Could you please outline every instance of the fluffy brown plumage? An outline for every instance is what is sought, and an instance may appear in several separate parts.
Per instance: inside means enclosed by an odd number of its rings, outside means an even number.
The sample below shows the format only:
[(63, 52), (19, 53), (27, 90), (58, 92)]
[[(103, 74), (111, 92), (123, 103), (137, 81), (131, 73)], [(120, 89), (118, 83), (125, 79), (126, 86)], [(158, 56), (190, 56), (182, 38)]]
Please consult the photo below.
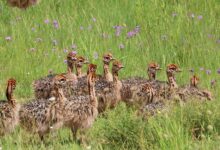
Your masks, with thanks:
[[(112, 71), (113, 77), (113, 81), (108, 81), (103, 78), (95, 81), (95, 88), (96, 94), (99, 104), (98, 108), (99, 112), (100, 113), (107, 109), (106, 108), (110, 107), (113, 108), (118, 102), (121, 98), (120, 92), (121, 88), (122, 85), (120, 80), (118, 78), (118, 71), (123, 67), (122, 63), (118, 61), (114, 61), (113, 64)], [(86, 80), (82, 80), (78, 82), (76, 87), (75, 87), (71, 90), (75, 91), (73, 95), (79, 95), (79, 96), (83, 95), (87, 95), (89, 94), (89, 90), (87, 85)]]
[(20, 105), (16, 103), (16, 102), (13, 96), (13, 91), (15, 90), (16, 84), (16, 80), (12, 79), (9, 79), (7, 85), (6, 94), (7, 100), (1, 101), (0, 102), (0, 136), (3, 136), (8, 133), (12, 132), (14, 128), (15, 128), (19, 121), (19, 117), (18, 113), (20, 108)]
[(153, 63), (148, 64), (147, 72), (148, 76), (149, 79), (147, 79), (139, 77), (133, 77), (128, 79), (122, 80), (122, 88), (121, 92), (122, 100), (128, 104), (131, 103), (135, 102), (134, 101), (133, 96), (134, 98), (135, 94), (139, 89), (140, 85), (147, 83), (151, 83), (155, 89), (157, 85), (158, 86), (156, 78), (156, 74), (158, 70), (162, 70), (161, 69), (159, 65), (159, 64), (153, 62)]
[[(51, 97), (51, 93), (53, 88), (53, 82), (52, 84), (53, 78), (58, 74), (52, 74), (34, 81), (33, 83), (34, 93), (36, 98), (39, 99), (47, 99)], [(77, 76), (75, 75), (73, 71), (74, 69), (75, 63), (77, 60), (76, 53), (74, 52), (69, 52), (67, 56), (67, 73), (63, 73), (60, 75), (65, 75), (67, 79), (66, 81), (68, 86), (69, 84), (71, 88), (71, 86), (76, 84), (78, 80), (77, 81)], [(71, 89), (66, 89), (66, 92), (71, 92)], [(65, 94), (65, 91), (64, 92)]]
[(167, 67), (166, 73), (167, 73), (168, 82), (170, 90), (178, 88), (178, 86), (176, 82), (175, 73), (180, 72), (181, 72), (181, 71), (178, 66), (179, 65), (173, 64), (169, 64)]
[(75, 96), (69, 97), (65, 104), (64, 109), (64, 122), (67, 127), (71, 128), (74, 137), (76, 137), (76, 132), (78, 129), (82, 129), (81, 130), (89, 128), (93, 123), (98, 114), (98, 103), (95, 91), (95, 74), (97, 66), (93, 64), (90, 64), (89, 66), (87, 78), (87, 84), (89, 91), (89, 95)]
[[(76, 57), (76, 53), (69, 53), (67, 57), (67, 63), (68, 67), (66, 77), (67, 78), (65, 86), (63, 88), (65, 97), (69, 97), (73, 95), (89, 94), (88, 93), (88, 89), (86, 80), (86, 76), (82, 74), (81, 70), (83, 64), (87, 64), (88, 62), (84, 57), (80, 56)], [(55, 75), (51, 75), (51, 76), (37, 80), (34, 83), (34, 89), (35, 97), (39, 99), (41, 98), (46, 99), (47, 99), (51, 96), (52, 86), (51, 82), (54, 76)], [(96, 86), (96, 87), (98, 94), (103, 91), (99, 91), (100, 87), (106, 87), (110, 86), (107, 80), (111, 80), (112, 76), (111, 72), (109, 72), (109, 65), (112, 60), (114, 60), (114, 59), (112, 55), (113, 54), (107, 53), (103, 56), (104, 70), (104, 76), (99, 76), (99, 79), (95, 78), (97, 79)], [(71, 72), (73, 72), (74, 67), (76, 68), (78, 79), (74, 76), (75, 74)]]
[(135, 104), (133, 104), (137, 107), (138, 111), (138, 115), (140, 115), (144, 118), (148, 117), (148, 116), (156, 114), (157, 110), (158, 110), (162, 109), (164, 105), (162, 100), (158, 94), (156, 90), (151, 83), (146, 83), (142, 85), (141, 85), (138, 91), (134, 93), (134, 99), (136, 99)]
[(166, 110), (166, 106), (165, 105), (162, 101), (157, 101), (159, 102), (148, 103), (150, 104), (144, 105), (138, 110), (138, 115), (142, 116), (143, 119), (147, 119), (148, 117), (156, 115), (159, 111), (163, 111)]
[(21, 127), (28, 131), (32, 133), (38, 133), (39, 137), (43, 140), (44, 135), (49, 132), (52, 130), (50, 129), (55, 129), (61, 127), (63, 122), (63, 106), (66, 99), (61, 88), (63, 83), (66, 79), (65, 76), (60, 75), (53, 77), (53, 92), (52, 92), (54, 97), (52, 97), (46, 100), (44, 99), (36, 99), (29, 102), (23, 105), (20, 110), (19, 114)]
[(156, 97), (156, 91), (150, 83), (147, 83), (140, 85), (136, 91), (132, 93), (132, 97), (133, 103), (131, 104), (137, 106), (137, 108), (139, 108), (144, 105), (146, 105), (153, 102)]
[(199, 79), (196, 75), (193, 75), (190, 79), (190, 84), (179, 88), (176, 93), (178, 95), (181, 100), (185, 101), (193, 99), (206, 100), (212, 100), (212, 95), (210, 91), (201, 89), (198, 87)]
[(15, 7), (17, 7), (21, 9), (25, 9), (33, 5), (37, 4), (40, 0), (7, 0), (7, 2), (10, 6)]
[(180, 69), (178, 66), (179, 65), (173, 64), (169, 64), (167, 67), (166, 71), (167, 77), (167, 82), (165, 81), (157, 81), (156, 85), (157, 85), (156, 87), (157, 91), (159, 94), (159, 95), (165, 99), (171, 99), (171, 96), (175, 93), (178, 88), (178, 84), (176, 82), (175, 74), (182, 71)]
[(112, 71), (113, 76), (113, 80), (114, 81), (110, 82), (103, 81), (102, 84), (95, 84), (97, 85), (96, 88), (98, 95), (97, 95), (99, 104), (98, 111), (99, 109), (99, 113), (100, 113), (104, 111), (108, 108), (114, 108), (118, 103), (121, 99), (121, 96), (122, 84), (118, 77), (118, 72), (124, 67), (120, 61), (116, 60), (113, 62)]

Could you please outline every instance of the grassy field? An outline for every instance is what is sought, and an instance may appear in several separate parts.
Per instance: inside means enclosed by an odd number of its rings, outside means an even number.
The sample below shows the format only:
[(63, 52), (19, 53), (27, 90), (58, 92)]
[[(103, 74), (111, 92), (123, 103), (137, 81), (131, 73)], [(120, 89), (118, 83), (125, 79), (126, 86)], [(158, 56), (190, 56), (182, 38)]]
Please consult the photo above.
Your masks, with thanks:
[[(194, 73), (200, 77), (201, 81), (200, 87), (210, 89), (216, 98), (212, 101), (205, 103), (190, 102), (184, 105), (174, 105), (172, 110), (150, 119), (146, 122), (135, 116), (135, 110), (127, 108), (122, 104), (112, 111), (107, 112), (105, 117), (98, 118), (92, 129), (88, 131), (88, 136), (91, 140), (91, 149), (205, 149), (219, 149), (220, 139), (220, 114), (219, 110), (220, 104), (219, 100), (220, 62), (220, 0), (203, 1), (191, 0), (119, 0), (42, 0), (39, 4), (24, 11), (6, 6), (6, 2), (2, 0), (0, 4), (0, 98), (5, 98), (4, 92), (7, 78), (13, 77), (17, 79), (18, 84), (15, 95), (20, 104), (33, 98), (32, 81), (40, 77), (47, 75), (49, 70), (57, 73), (66, 71), (65, 59), (67, 52), (74, 50), (80, 55), (86, 56), (90, 62), (98, 64), (98, 71), (102, 74), (101, 59), (103, 53), (109, 51), (117, 58), (121, 60), (126, 68), (120, 74), (121, 78), (132, 76), (146, 76), (146, 67), (149, 62), (154, 61), (158, 62), (164, 70), (158, 73), (158, 79), (166, 81), (165, 68), (168, 63), (177, 63), (184, 72), (177, 75), (177, 80), (180, 85), (188, 83), (190, 76)], [(81, 149), (76, 143), (70, 140), (70, 131), (64, 129), (49, 135), (45, 144), (41, 144), (37, 136), (30, 135), (18, 127), (14, 133), (0, 140), (0, 148), (7, 149)], [(194, 138), (192, 132), (193, 128), (199, 128), (199, 140)], [(215, 88), (211, 88), (212, 82)]]

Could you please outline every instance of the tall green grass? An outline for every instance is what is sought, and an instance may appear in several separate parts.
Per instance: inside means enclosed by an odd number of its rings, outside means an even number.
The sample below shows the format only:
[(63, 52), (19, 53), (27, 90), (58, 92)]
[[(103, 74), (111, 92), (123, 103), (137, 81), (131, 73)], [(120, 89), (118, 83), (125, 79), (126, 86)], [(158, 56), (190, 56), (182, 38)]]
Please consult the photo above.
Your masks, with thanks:
[(219, 149), (219, 121), (220, 113), (218, 112), (219, 104), (214, 106), (214, 102), (207, 103), (203, 103), (196, 101), (192, 101), (182, 105), (171, 105), (168, 111), (159, 114), (153, 117), (148, 118), (148, 120), (143, 120), (139, 117), (136, 116), (136, 112), (131, 109), (127, 109), (123, 104), (120, 105), (113, 111), (108, 112), (106, 118), (99, 118), (93, 127), (88, 134), (92, 141), (92, 145), (96, 149), (163, 149), (165, 150), (170, 149), (174, 150), (179, 149)]
[[(99, 72), (102, 72), (101, 61), (101, 57), (104, 52), (108, 51), (112, 52), (115, 57), (121, 60), (126, 68), (120, 74), (121, 78), (132, 76), (146, 76), (146, 67), (149, 62), (154, 61), (158, 62), (164, 70), (158, 73), (158, 79), (163, 80), (167, 80), (164, 71), (167, 64), (172, 63), (176, 63), (183, 69), (182, 73), (177, 75), (177, 81), (181, 84), (187, 84), (191, 75), (189, 69), (194, 69), (194, 73), (198, 74), (201, 79), (201, 87), (209, 89), (214, 93), (216, 100), (208, 104), (198, 104), (190, 106), (185, 109), (179, 107), (166, 117), (152, 118), (150, 122), (143, 122), (133, 114), (132, 110), (128, 110), (121, 105), (123, 112), (118, 109), (109, 113), (107, 118), (99, 118), (93, 128), (91, 137), (94, 137), (96, 148), (105, 149), (137, 149), (188, 149), (192, 148), (205, 149), (217, 149), (218, 142), (214, 140), (214, 136), (218, 137), (219, 130), (218, 115), (218, 103), (219, 75), (217, 72), (220, 62), (220, 10), (220, 0), (198, 1), (194, 0), (190, 1), (180, 0), (138, 0), (134, 1), (130, 0), (80, 0), (76, 1), (68, 0), (42, 0), (39, 4), (24, 11), (15, 8), (11, 8), (7, 6), (5, 1), (0, 1), (0, 97), (4, 98), (4, 92), (7, 78), (13, 77), (17, 79), (18, 83), (15, 95), (18, 102), (24, 102), (33, 97), (33, 92), (31, 84), (34, 80), (46, 75), (51, 68), (56, 73), (67, 71), (64, 61), (66, 56), (64, 49), (72, 50), (76, 50), (78, 54), (88, 57), (91, 62), (98, 64)], [(76, 144), (68, 140), (69, 132), (61, 130), (59, 134), (54, 138), (48, 138), (49, 143), (45, 146), (38, 143), (37, 137), (33, 139), (37, 141), (28, 141), (32, 138), (21, 129), (19, 129), (14, 133), (1, 140), (2, 149), (67, 149)], [(205, 128), (210, 124), (214, 127), (213, 131), (201, 133), (203, 140), (193, 140), (190, 132), (188, 131), (196, 125)], [(127, 33), (135, 28), (136, 26), (140, 26), (140, 31), (135, 37), (127, 38)], [(211, 118), (196, 114), (207, 109), (208, 106), (212, 112)], [(114, 26), (122, 26), (120, 36), (116, 36)], [(217, 81), (215, 89), (210, 88), (210, 83), (212, 79)], [(53, 21), (57, 21), (59, 26), (58, 30), (53, 26)], [(74, 43), (78, 47), (74, 49), (70, 48)], [(94, 59), (94, 53), (98, 53), (98, 59)], [(206, 74), (207, 70), (211, 70), (211, 74)], [(212, 118), (212, 123), (205, 120)], [(115, 131), (110, 130), (111, 126), (115, 128)], [(11, 40), (4, 39), (10, 36)], [(105, 140), (103, 145), (101, 138)], [(124, 48), (118, 47), (123, 44)], [(44, 22), (48, 19), (49, 23)], [(53, 42), (56, 39), (57, 44)]]

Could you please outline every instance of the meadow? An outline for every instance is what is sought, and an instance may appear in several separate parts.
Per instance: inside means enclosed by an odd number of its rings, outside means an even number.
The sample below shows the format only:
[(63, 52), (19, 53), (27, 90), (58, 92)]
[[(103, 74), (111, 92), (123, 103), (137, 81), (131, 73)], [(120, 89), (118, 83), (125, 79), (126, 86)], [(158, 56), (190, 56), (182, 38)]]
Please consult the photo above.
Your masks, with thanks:
[[(119, 0), (43, 0), (37, 5), (25, 10), (8, 7), (6, 2), (2, 0), (0, 4), (0, 98), (5, 99), (5, 90), (7, 78), (15, 77), (18, 83), (15, 94), (18, 103), (23, 103), (33, 98), (32, 81), (48, 74), (48, 72), (61, 73), (66, 71), (66, 54), (70, 51), (76, 51), (78, 55), (86, 56), (89, 61), (98, 65), (98, 72), (102, 74), (102, 55), (106, 52), (110, 52), (124, 63), (125, 69), (119, 73), (120, 79), (132, 76), (139, 76), (146, 77), (146, 68), (148, 63), (154, 61), (160, 64), (163, 70), (158, 73), (158, 80), (166, 80), (165, 68), (168, 63), (177, 63), (183, 71), (175, 77), (180, 85), (189, 84), (189, 79), (192, 74), (198, 75), (200, 79), (200, 88), (211, 90), (214, 96), (214, 100), (202, 103), (193, 100), (184, 104), (180, 103), (172, 104), (172, 110), (162, 113), (145, 121), (135, 115), (136, 111), (121, 104), (113, 110), (106, 111), (105, 117), (99, 117), (92, 128), (87, 132), (87, 136), (90, 140), (90, 149), (174, 149), (208, 149), (220, 149), (220, 104), (219, 100), (220, 74), (220, 0), (206, 0), (202, 1), (192, 0)], [(18, 127), (14, 133), (0, 139), (0, 149), (17, 149), (82, 149), (76, 142), (71, 140), (71, 132), (65, 128), (47, 136), (46, 144), (41, 143), (38, 137), (27, 133)], [(194, 129), (199, 129), (195, 132), (199, 138), (195, 138)]]

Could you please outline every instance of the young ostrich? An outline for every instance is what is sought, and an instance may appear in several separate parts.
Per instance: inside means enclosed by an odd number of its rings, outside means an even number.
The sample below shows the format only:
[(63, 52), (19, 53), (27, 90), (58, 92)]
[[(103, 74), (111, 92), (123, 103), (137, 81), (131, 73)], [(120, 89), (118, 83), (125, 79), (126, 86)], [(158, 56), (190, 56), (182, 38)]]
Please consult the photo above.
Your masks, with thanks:
[(67, 80), (68, 80), (72, 81), (76, 83), (77, 81), (77, 77), (75, 73), (73, 72), (74, 68), (75, 65), (77, 61), (76, 52), (74, 51), (69, 53), (68, 52), (67, 59), (67, 71), (66, 76)]
[(116, 60), (113, 62), (112, 71), (113, 77), (113, 81), (111, 82), (105, 83), (104, 81), (104, 84), (97, 80), (98, 84), (96, 84), (97, 95), (99, 104), (98, 107), (99, 113), (103, 112), (104, 111), (108, 108), (114, 108), (118, 103), (121, 99), (121, 96), (122, 84), (118, 77), (118, 72), (124, 67), (120, 61)]
[(27, 103), (22, 106), (19, 113), (20, 119), (20, 124), (22, 128), (29, 132), (38, 134), (41, 140), (43, 140), (45, 134), (60, 127), (62, 127), (63, 121), (63, 109), (66, 99), (63, 93), (62, 89), (62, 85), (66, 79), (66, 77), (62, 75), (58, 75), (53, 78), (53, 90), (54, 97), (52, 97), (46, 100), (44, 99), (38, 99), (31, 101)]
[(139, 108), (144, 105), (146, 105), (150, 103), (153, 103), (155, 101), (156, 95), (156, 91), (153, 87), (151, 83), (147, 83), (140, 85), (140, 87), (133, 93), (132, 100), (134, 101), (132, 105), (138, 106), (136, 107)]
[(156, 75), (157, 71), (161, 70), (160, 65), (154, 62), (153, 62), (149, 64), (148, 63), (147, 74), (148, 72), (149, 81), (155, 81), (156, 79)]
[[(107, 81), (103, 78), (98, 80), (96, 80), (95, 86), (96, 94), (99, 104), (98, 108), (99, 112), (100, 113), (104, 111), (107, 107), (111, 107), (111, 108), (115, 106), (121, 98), (120, 92), (122, 85), (121, 81), (118, 78), (118, 71), (123, 68), (123, 65), (118, 61), (114, 61), (113, 64), (112, 70), (113, 78), (113, 82)], [(86, 80), (80, 80), (83, 78), (80, 78), (76, 86), (72, 86), (71, 90), (69, 93), (64, 95), (68, 98), (74, 95), (74, 96), (78, 96), (87, 95), (89, 94), (88, 84), (87, 86)], [(70, 89), (71, 88), (67, 87), (68, 88)], [(68, 91), (68, 89), (67, 90), (64, 91)], [(65, 86), (64, 88), (66, 88)], [(89, 73), (89, 70), (88, 71)]]
[(159, 81), (158, 84), (157, 88), (156, 88), (158, 93), (159, 93), (160, 96), (166, 99), (170, 99), (172, 95), (176, 92), (178, 88), (178, 84), (176, 82), (175, 74), (182, 71), (180, 69), (178, 66), (179, 65), (173, 64), (169, 64), (167, 67), (166, 72), (168, 81), (167, 82)]
[[(121, 95), (120, 93), (122, 85), (121, 81), (118, 78), (118, 71), (124, 67), (120, 61), (114, 61), (113, 64), (112, 71), (113, 77), (113, 81), (111, 82), (106, 80), (102, 78), (103, 79), (96, 80), (95, 86), (96, 94), (99, 104), (98, 108), (99, 112), (100, 113), (104, 111), (107, 107), (109, 107), (113, 108), (117, 104), (120, 99), (121, 101)], [(77, 86), (73, 86), (70, 93), (72, 93), (73, 94), (65, 95), (68, 98), (72, 96), (72, 95), (79, 96), (84, 95), (88, 95), (89, 94), (89, 90), (87, 85), (88, 84), (84, 82), (86, 81), (82, 81), (77, 83)]]
[(21, 9), (25, 9), (33, 5), (37, 4), (40, 0), (7, 0), (7, 2), (10, 6), (15, 7), (17, 7)]
[(181, 72), (181, 71), (177, 65), (175, 64), (169, 64), (167, 67), (167, 72), (166, 70), (168, 80), (169, 90), (176, 89), (178, 88), (178, 86), (176, 82), (175, 73), (177, 72)]
[(88, 64), (89, 63), (88, 60), (87, 60), (83, 57), (82, 56), (78, 56), (77, 59), (76, 63), (75, 64), (77, 78), (87, 77), (85, 76), (87, 75), (82, 73), (82, 68), (84, 64)]
[(13, 131), (16, 126), (17, 125), (19, 121), (19, 117), (18, 113), (20, 108), (20, 105), (16, 103), (14, 98), (13, 95), (13, 91), (15, 90), (16, 86), (16, 80), (11, 78), (11, 79), (8, 80), (7, 85), (6, 94), (7, 100), (5, 101), (0, 101), (0, 136), (3, 136)]
[[(114, 59), (112, 55), (113, 54), (107, 53), (103, 56), (104, 67), (103, 65), (104, 71), (104, 76), (100, 75), (96, 75), (96, 79), (97, 81), (95, 86), (97, 93), (97, 95), (102, 94), (104, 88), (106, 88), (110, 86), (109, 82), (113, 82), (111, 80), (112, 76), (111, 72), (109, 70), (109, 65), (112, 60), (114, 60)], [(77, 84), (74, 87), (71, 83), (70, 86), (68, 83), (67, 86), (65, 88), (66, 90), (64, 91), (69, 91), (64, 93), (68, 93), (64, 95), (68, 98), (72, 95), (76, 95), (89, 94), (86, 78), (86, 76), (81, 76), (83, 77), (79, 77), (78, 80)], [(77, 67), (78, 62), (77, 64), (76, 62), (77, 73), (78, 71), (80, 75), (81, 69), (82, 68), (78, 67)], [(84, 60), (83, 64), (88, 63), (86, 62), (88, 61)], [(82, 66), (80, 65), (78, 65), (78, 66)], [(83, 60), (82, 58), (81, 61)]]
[(142, 118), (146, 118), (147, 116), (156, 114), (157, 110), (158, 110), (162, 109), (164, 105), (163, 102), (163, 101), (158, 100), (158, 95), (157, 91), (156, 91), (151, 83), (148, 83), (141, 85), (140, 89), (136, 94), (138, 100), (137, 107), (139, 109), (138, 111), (138, 115), (140, 115), (144, 117)]
[(130, 87), (134, 86), (137, 86), (143, 83), (149, 82), (151, 81), (155, 81), (156, 79), (156, 75), (157, 71), (161, 70), (160, 66), (159, 65), (159, 64), (153, 62), (149, 64), (148, 63), (147, 71), (148, 77), (149, 79), (138, 77), (133, 77), (128, 79), (122, 80), (123, 84), (126, 84), (132, 86)]
[(154, 63), (150, 63), (148, 66), (147, 72), (148, 72), (149, 81), (152, 86), (155, 90), (158, 90), (160, 88), (160, 84), (163, 82), (161, 81), (156, 80), (156, 75), (157, 71), (161, 70), (160, 66), (158, 65), (160, 64)]
[[(35, 97), (38, 99), (47, 99), (51, 97), (51, 92), (53, 89), (53, 79), (56, 75), (57, 74), (53, 74), (48, 76), (47, 76), (34, 81), (33, 85)], [(71, 84), (76, 84), (78, 80), (77, 81), (77, 76), (75, 75), (73, 71), (74, 69), (75, 63), (77, 59), (76, 54), (75, 52), (69, 52), (67, 56), (67, 73), (61, 73), (66, 76), (67, 80), (71, 82)]]
[(157, 88), (158, 86), (158, 82), (160, 82), (156, 80), (156, 75), (157, 71), (161, 70), (159, 64), (155, 63), (151, 63), (149, 64), (148, 65), (147, 71), (148, 77), (150, 79), (148, 79), (137, 77), (132, 78), (128, 79), (122, 80), (122, 84), (123, 86), (121, 91), (122, 99), (125, 103), (129, 104), (134, 102), (134, 99), (132, 98), (139, 89), (139, 88), (141, 84), (150, 83), (152, 84), (154, 88)]
[(190, 84), (184, 87), (180, 87), (177, 92), (178, 96), (179, 94), (180, 99), (184, 101), (195, 98), (195, 99), (206, 100), (212, 100), (212, 96), (211, 92), (207, 90), (203, 90), (198, 88), (199, 78), (195, 75), (193, 75), (190, 79)]
[(111, 61), (115, 60), (115, 57), (114, 59), (111, 53), (105, 53), (103, 56), (103, 69), (104, 73), (103, 71), (103, 76), (101, 75), (97, 75), (97, 80), (105, 80), (110, 82), (113, 81), (113, 76), (110, 71), (109, 66)]
[(67, 100), (64, 107), (64, 120), (65, 126), (69, 127), (72, 131), (74, 138), (76, 137), (76, 133), (79, 129), (83, 130), (88, 128), (91, 127), (96, 118), (98, 114), (98, 103), (95, 91), (96, 71), (97, 66), (93, 64), (90, 64), (88, 69), (87, 82), (89, 91), (89, 95), (73, 96), (68, 98), (68, 102)]
[(73, 95), (79, 95), (83, 94), (88, 93), (88, 90), (84, 90), (87, 89), (87, 83), (86, 81), (87, 75), (82, 73), (82, 69), (83, 65), (88, 64), (88, 62), (84, 57), (80, 56), (78, 56), (75, 65), (77, 78), (77, 82), (75, 83), (71, 82), (71, 80), (67, 80), (65, 85), (63, 87), (65, 97), (67, 98)]

